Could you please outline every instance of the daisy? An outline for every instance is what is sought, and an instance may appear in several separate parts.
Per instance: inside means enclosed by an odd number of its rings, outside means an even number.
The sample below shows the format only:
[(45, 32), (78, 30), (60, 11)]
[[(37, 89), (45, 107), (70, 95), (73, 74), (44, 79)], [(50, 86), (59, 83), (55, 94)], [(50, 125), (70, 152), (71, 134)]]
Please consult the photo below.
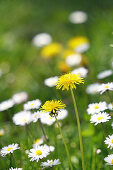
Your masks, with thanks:
[(88, 105), (88, 109), (87, 110), (88, 114), (92, 114), (99, 113), (101, 111), (103, 111), (107, 109), (107, 105), (106, 102), (100, 102), (98, 103), (93, 103)]
[(105, 141), (104, 141), (106, 145), (107, 143), (108, 147), (108, 148), (112, 149), (113, 147), (113, 135), (109, 135), (108, 138), (107, 136)]
[(14, 106), (14, 101), (11, 99), (4, 101), (0, 103), (0, 111), (4, 111), (9, 109), (10, 108)]
[(75, 69), (70, 73), (75, 74), (79, 74), (81, 78), (82, 77), (85, 78), (86, 77), (88, 73), (88, 69), (87, 69), (83, 67), (78, 67), (80, 68)]
[(66, 107), (64, 103), (63, 104), (61, 100), (49, 100), (51, 101), (46, 101), (44, 105), (41, 106), (41, 108), (43, 112), (56, 113), (56, 111), (61, 110), (59, 109), (64, 109)]
[(19, 92), (21, 93), (17, 93), (12, 96), (12, 100), (13, 100), (15, 104), (19, 104), (23, 102), (27, 101), (28, 97), (28, 94), (25, 92)]
[(32, 149), (30, 149), (30, 151), (28, 155), (29, 158), (31, 158), (30, 161), (32, 161), (36, 160), (36, 162), (40, 161), (38, 160), (48, 156), (50, 153), (47, 148), (44, 148), (44, 146), (38, 146)]
[(43, 162), (42, 161), (41, 166), (46, 167), (51, 167), (55, 165), (61, 164), (62, 163), (58, 160), (60, 159), (55, 159), (54, 161), (52, 160), (47, 160), (47, 162)]
[(111, 102), (109, 105), (108, 103), (108, 108), (109, 110), (113, 110), (113, 104)]
[(4, 129), (0, 129), (0, 136), (3, 136), (5, 132)]
[(35, 35), (35, 36), (32, 41), (35, 46), (40, 47), (50, 44), (52, 42), (52, 38), (51, 35), (50, 35), (47, 33), (42, 33)]
[(98, 90), (100, 83), (96, 83), (88, 85), (86, 89), (86, 93), (91, 94), (97, 94), (98, 92)]
[(72, 12), (69, 16), (69, 21), (74, 24), (81, 24), (86, 22), (88, 18), (87, 14), (85, 12), (81, 11), (76, 11)]
[(37, 122), (37, 121), (40, 117), (40, 111), (36, 111), (38, 112), (34, 112), (32, 115), (32, 120), (34, 123)]
[(28, 111), (22, 111), (17, 113), (13, 116), (13, 120), (14, 124), (22, 126), (26, 126), (25, 125), (30, 123), (32, 120), (32, 116), (30, 112)]
[(49, 87), (54, 87), (56, 84), (58, 80), (58, 77), (56, 75), (55, 77), (51, 77), (44, 80), (44, 84)]
[(50, 126), (56, 121), (55, 118), (55, 117), (50, 116), (49, 112), (45, 113), (42, 113), (40, 117), (40, 120), (42, 124), (45, 124)]
[(111, 116), (108, 116), (110, 115), (105, 112), (101, 113), (100, 111), (100, 113), (92, 115), (90, 120), (92, 124), (93, 122), (95, 126), (96, 125), (99, 123), (103, 123), (109, 121), (110, 118), (111, 120)]
[(56, 149), (55, 148), (54, 146), (49, 146), (46, 144), (42, 145), (44, 146), (44, 148), (50, 152), (52, 152)]
[(38, 109), (39, 109), (40, 105), (41, 105), (41, 101), (38, 99), (30, 101), (28, 101), (28, 102), (24, 104), (24, 110)]
[(105, 84), (101, 84), (98, 89), (98, 91), (101, 95), (102, 94), (105, 92), (111, 90), (109, 91), (113, 91), (113, 82), (109, 83), (109, 82)]
[(113, 130), (113, 121), (111, 125), (112, 127)]
[(43, 144), (44, 140), (43, 137), (41, 138), (36, 139), (33, 145), (33, 148), (38, 146), (39, 145)]
[(74, 87), (76, 90), (76, 84), (79, 84), (84, 83), (83, 77), (82, 79), (78, 74), (67, 73), (69, 74), (65, 74), (59, 77), (56, 87), (58, 89), (62, 88), (62, 90), (66, 90), (64, 89), (69, 90), (70, 87), (71, 91)]
[(105, 160), (103, 161), (107, 162), (106, 165), (113, 165), (113, 154), (109, 155), (103, 159)]
[(58, 112), (57, 119), (60, 120), (61, 120), (67, 117), (68, 113), (69, 112), (65, 109), (60, 109)]
[(20, 149), (20, 147), (18, 147), (18, 144), (13, 144), (15, 143), (11, 144), (2, 148), (0, 152), (1, 153), (1, 157), (2, 155), (3, 157), (7, 155), (7, 154), (14, 153), (12, 152), (18, 149)]
[(77, 53), (70, 55), (66, 58), (66, 61), (67, 65), (72, 66), (76, 66), (80, 64), (82, 60), (82, 58), (81, 54)]
[(113, 73), (113, 71), (111, 70), (106, 70), (104, 71), (99, 73), (97, 76), (98, 79), (103, 79), (112, 75)]
[(13, 167), (9, 168), (9, 170), (22, 170), (22, 168), (11, 168)]

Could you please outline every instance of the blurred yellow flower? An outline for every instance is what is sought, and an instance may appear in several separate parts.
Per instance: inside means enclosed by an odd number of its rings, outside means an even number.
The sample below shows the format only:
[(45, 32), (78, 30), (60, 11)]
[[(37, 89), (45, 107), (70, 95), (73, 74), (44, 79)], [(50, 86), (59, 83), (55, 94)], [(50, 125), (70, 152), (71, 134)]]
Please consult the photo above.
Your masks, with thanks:
[(74, 51), (70, 49), (67, 49), (63, 51), (62, 56), (64, 58), (66, 58), (71, 55), (75, 54), (75, 52)]
[(71, 38), (68, 42), (68, 46), (73, 49), (77, 52), (80, 52), (81, 53), (85, 51), (89, 48), (89, 39), (88, 41), (87, 37), (78, 36), (76, 37)]
[(70, 87), (71, 91), (74, 87), (76, 90), (76, 84), (84, 83), (83, 77), (82, 79), (79, 74), (75, 74), (70, 73), (63, 75), (59, 77), (56, 87), (58, 89), (62, 88), (62, 90), (66, 90), (64, 89), (69, 90)]
[(50, 58), (55, 56), (59, 54), (62, 48), (61, 44), (57, 43), (52, 43), (48, 45), (43, 48), (42, 49), (41, 54), (43, 57), (44, 58)]
[(70, 68), (66, 63), (65, 61), (61, 61), (58, 63), (58, 67), (60, 71), (65, 73), (69, 71), (70, 69)]
[(42, 106), (41, 107), (42, 111), (45, 112), (49, 112), (55, 114), (53, 113), (57, 113), (55, 112), (58, 111), (60, 109), (64, 109), (66, 107), (64, 103), (63, 104), (61, 100), (49, 100), (51, 101), (46, 101), (44, 105)]

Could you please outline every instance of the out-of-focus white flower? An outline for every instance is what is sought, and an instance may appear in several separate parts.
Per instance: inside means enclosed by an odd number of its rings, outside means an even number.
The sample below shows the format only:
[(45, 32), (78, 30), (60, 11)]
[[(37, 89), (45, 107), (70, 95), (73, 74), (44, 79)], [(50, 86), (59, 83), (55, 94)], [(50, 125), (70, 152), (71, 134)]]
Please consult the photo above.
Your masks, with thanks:
[(40, 47), (50, 44), (52, 41), (52, 37), (47, 33), (42, 33), (38, 34), (34, 37), (32, 41), (35, 46)]
[(27, 101), (28, 97), (28, 94), (25, 92), (19, 92), (21, 93), (17, 93), (12, 96), (12, 98), (15, 104), (19, 104), (23, 102)]
[(113, 165), (113, 154), (109, 155), (103, 159), (105, 160), (103, 161), (107, 162), (106, 165)]
[(25, 150), (25, 153), (28, 154), (29, 154), (29, 150)]
[(24, 110), (38, 109), (39, 109), (40, 105), (41, 105), (41, 101), (38, 99), (30, 101), (28, 101), (28, 102), (24, 104)]
[(55, 148), (54, 146), (49, 146), (46, 144), (42, 145), (44, 146), (44, 148), (50, 152), (52, 152), (56, 149)]
[(102, 153), (101, 152), (101, 149), (97, 149), (96, 152), (98, 154)]
[(73, 70), (72, 73), (73, 74), (80, 74), (80, 78), (81, 77), (85, 78), (86, 77), (88, 73), (88, 69), (87, 69), (83, 67), (79, 67), (79, 68)]
[(102, 94), (106, 91), (110, 91), (108, 90), (113, 91), (113, 82), (108, 83), (110, 82), (107, 83), (105, 84), (101, 84), (98, 89), (98, 91), (101, 95)]
[(60, 120), (61, 120), (67, 117), (68, 113), (69, 112), (65, 109), (60, 109), (58, 112), (57, 119)]
[(60, 159), (56, 159), (54, 160), (47, 160), (47, 162), (43, 162), (42, 161), (41, 166), (46, 167), (51, 167), (55, 165), (61, 164), (62, 163), (58, 160)]
[(106, 145), (107, 143), (108, 147), (108, 148), (112, 149), (113, 147), (113, 135), (109, 135), (108, 138), (107, 136), (105, 141), (104, 141)]
[(3, 156), (3, 157), (7, 155), (7, 154), (14, 153), (12, 152), (18, 149), (20, 149), (20, 147), (18, 147), (18, 144), (13, 144), (15, 143), (11, 144), (2, 148), (0, 152), (1, 156)]
[(112, 127), (113, 130), (113, 121), (111, 125)]
[(104, 71), (99, 73), (97, 76), (98, 79), (103, 79), (112, 75), (113, 73), (113, 71), (111, 70), (106, 70)]
[(0, 111), (4, 111), (9, 109), (10, 108), (14, 106), (14, 101), (11, 99), (4, 101), (0, 103)]
[(33, 145), (33, 148), (38, 146), (39, 145), (43, 144), (44, 140), (43, 137), (41, 138), (36, 139)]
[(58, 77), (56, 75), (55, 77), (51, 77), (44, 80), (44, 84), (49, 87), (51, 87), (55, 86), (58, 80)]
[(13, 120), (14, 124), (22, 126), (26, 126), (25, 125), (30, 123), (32, 120), (32, 114), (28, 111), (22, 111), (18, 113), (17, 113), (13, 116)]
[(113, 110), (113, 104), (111, 103), (109, 104), (107, 105), (109, 106), (107, 106), (109, 110)]
[(4, 129), (0, 129), (0, 136), (3, 136), (5, 132)]
[(81, 54), (77, 53), (70, 55), (66, 58), (66, 63), (70, 66), (76, 66), (80, 64), (82, 59), (82, 58)]
[(11, 168), (8, 169), (10, 170), (22, 170), (22, 168), (15, 168), (11, 167)]
[(90, 120), (92, 124), (93, 122), (95, 126), (96, 125), (99, 123), (103, 123), (109, 121), (110, 118), (111, 120), (111, 116), (108, 116), (110, 115), (105, 112), (101, 113), (101, 112), (97, 114), (94, 114), (92, 115)]
[(98, 93), (99, 85), (101, 84), (97, 83), (92, 84), (88, 85), (86, 89), (86, 93), (91, 94), (97, 94)]
[(98, 103), (93, 103), (88, 105), (88, 109), (87, 110), (88, 114), (92, 114), (99, 113), (101, 111), (103, 111), (107, 109), (107, 105), (106, 102), (100, 102)]
[(40, 111), (36, 111), (38, 112), (34, 112), (32, 115), (32, 120), (34, 123), (37, 122), (37, 121), (40, 117), (40, 113), (41, 115)]
[(55, 122), (55, 118), (50, 116), (48, 112), (44, 113), (41, 113), (40, 115), (40, 119), (42, 124), (46, 124), (50, 126), (51, 125)]
[(87, 14), (85, 12), (81, 11), (76, 11), (72, 12), (69, 16), (69, 21), (74, 24), (81, 24), (86, 22), (88, 18)]
[(49, 155), (49, 153), (50, 153), (48, 149), (43, 146), (38, 146), (32, 149), (30, 149), (30, 151), (28, 155), (29, 158), (31, 158), (30, 161), (32, 161), (36, 160), (36, 162), (40, 161), (38, 160), (41, 159)]

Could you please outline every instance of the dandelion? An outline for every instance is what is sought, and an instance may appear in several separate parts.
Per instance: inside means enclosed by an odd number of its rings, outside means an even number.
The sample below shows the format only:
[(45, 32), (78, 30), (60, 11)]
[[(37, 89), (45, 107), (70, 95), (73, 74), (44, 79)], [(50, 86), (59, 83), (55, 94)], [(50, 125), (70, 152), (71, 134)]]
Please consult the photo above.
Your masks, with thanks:
[(0, 136), (3, 136), (5, 132), (4, 129), (0, 129)]
[(25, 92), (19, 92), (21, 93), (17, 93), (12, 96), (12, 100), (13, 100), (15, 104), (19, 104), (24, 102), (27, 101), (28, 97), (28, 94)]
[(64, 61), (60, 61), (58, 64), (58, 67), (60, 71), (65, 73), (69, 71), (70, 70), (70, 66)]
[(47, 167), (53, 167), (54, 165), (58, 165), (62, 163), (58, 160), (60, 159), (56, 159), (54, 160), (47, 160), (47, 162), (42, 162), (41, 165), (42, 166), (46, 168)]
[(106, 102), (100, 102), (98, 103), (93, 103), (88, 105), (88, 109), (87, 110), (88, 114), (92, 114), (99, 113), (101, 111), (103, 111), (107, 109), (107, 105)]
[(9, 109), (10, 108), (14, 106), (14, 101), (11, 99), (4, 101), (0, 103), (0, 111), (4, 111)]
[(75, 69), (70, 73), (75, 74), (79, 74), (79, 76), (85, 78), (86, 77), (88, 73), (88, 69), (87, 69), (83, 67), (78, 67), (80, 68)]
[(30, 161), (32, 161), (36, 160), (37, 163), (39, 160), (40, 159), (44, 159), (42, 158), (47, 157), (50, 153), (47, 148), (44, 148), (44, 146), (38, 146), (32, 149), (30, 149), (30, 151), (28, 155), (29, 158), (31, 158)]
[(39, 109), (40, 105), (41, 105), (41, 101), (38, 99), (30, 101), (28, 101), (28, 102), (24, 104), (24, 110), (38, 109)]
[(103, 159), (105, 160), (103, 161), (107, 162), (106, 165), (113, 165), (113, 154), (109, 155)]
[(98, 79), (103, 79), (112, 75), (113, 73), (113, 71), (111, 70), (106, 70), (104, 71), (99, 73), (97, 76)]
[(97, 94), (98, 92), (98, 88), (99, 90), (100, 83), (96, 83), (88, 85), (86, 89), (86, 93), (91, 94)]
[(0, 152), (1, 153), (1, 157), (2, 155), (3, 157), (7, 155), (8, 154), (12, 153), (16, 150), (21, 148), (17, 145), (19, 144), (13, 144), (15, 143), (11, 144), (2, 148)]
[(58, 80), (58, 77), (56, 75), (55, 77), (51, 77), (44, 80), (44, 84), (49, 87), (54, 87), (56, 84)]
[(101, 95), (102, 94), (107, 91), (113, 91), (113, 82), (109, 83), (109, 82), (105, 84), (101, 84), (98, 89), (98, 91)]
[(70, 66), (76, 66), (80, 64), (82, 60), (82, 55), (78, 53), (74, 53), (76, 54), (69, 55), (66, 59), (66, 64)]
[(85, 12), (81, 11), (76, 11), (72, 12), (69, 16), (69, 21), (74, 24), (81, 24), (86, 22), (88, 18), (87, 14)]
[(104, 141), (106, 145), (107, 143), (108, 147), (108, 148), (112, 149), (113, 147), (113, 135), (109, 135), (108, 138), (107, 136), (105, 141)]
[(97, 114), (94, 114), (92, 115), (90, 120), (92, 124), (93, 122), (95, 126), (96, 125), (100, 123), (103, 123), (109, 121), (110, 118), (111, 120), (111, 116), (108, 116), (110, 115), (105, 112), (101, 113), (101, 112)]

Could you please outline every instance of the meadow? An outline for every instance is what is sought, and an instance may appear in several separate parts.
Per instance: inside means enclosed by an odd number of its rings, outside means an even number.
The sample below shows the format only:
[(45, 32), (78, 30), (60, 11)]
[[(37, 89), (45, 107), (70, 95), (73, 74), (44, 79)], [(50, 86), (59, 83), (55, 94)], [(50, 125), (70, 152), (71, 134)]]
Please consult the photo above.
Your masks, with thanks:
[[(0, 0), (0, 19), (1, 23), (0, 30), (0, 153), (1, 153), (3, 147), (17, 143), (20, 148), (4, 156), (0, 154), (0, 166), (0, 170), (9, 170), (11, 167), (16, 168), (21, 168), (24, 170), (52, 169), (61, 170), (68, 170), (72, 169), (77, 170), (111, 170), (113, 163), (111, 159), (111, 165), (106, 165), (104, 158), (113, 153), (112, 152), (112, 142), (111, 145), (111, 150), (105, 143), (105, 138), (112, 134), (113, 129), (111, 125), (113, 116), (112, 106), (113, 86), (109, 87), (108, 82), (113, 82), (113, 22), (113, 0), (104, 1), (92, 0), (83, 1), (83, 0), (78, 1), (70, 0), (71, 1), (34, 0), (30, 1), (26, 0), (9, 1), (11, 0)], [(73, 74), (71, 72), (76, 69), (81, 67), (84, 68), (80, 73), (75, 73), (85, 82), (74, 82), (77, 88), (69, 86), (69, 90), (63, 90), (57, 87), (53, 80), (44, 81), (49, 78), (58, 76), (58, 78), (66, 74)], [(91, 121), (92, 111), (88, 111), (89, 104), (96, 103), (96, 108), (99, 102), (105, 102), (105, 105), (102, 104), (100, 112), (107, 112), (107, 116), (110, 116), (107, 122), (101, 123), (102, 116), (97, 120), (101, 121), (95, 126)], [(49, 146), (53, 146), (53, 151), (48, 151), (48, 148), (46, 147), (48, 155), (42, 159), (31, 161), (28, 156), (31, 148), (32, 150), (34, 142), (36, 144), (37, 139), (37, 146), (46, 144)], [(50, 116), (50, 123), (45, 113), (40, 113), (47, 109), (43, 108), (46, 101), (56, 101), (60, 100), (66, 107), (58, 108), (58, 110), (66, 109), (66, 116), (62, 115), (58, 120), (59, 124), (57, 123), (56, 118), (60, 112), (57, 113), (57, 109), (48, 111)], [(72, 94), (72, 89), (76, 100), (80, 122), (84, 154), (84, 159), (85, 169), (83, 166), (81, 157), (79, 132), (78, 129), (78, 123), (76, 117), (76, 106), (74, 109)], [(70, 14), (74, 11), (84, 11), (87, 18), (83, 23), (72, 23), (69, 18)], [(24, 124), (17, 122), (20, 118), (19, 116), (15, 122), (14, 115), (24, 110), (27, 110), (28, 114), (39, 113), (39, 116), (31, 120), (33, 116), (30, 117), (29, 122), (26, 123), (26, 116), (24, 119)], [(45, 45), (37, 45), (37, 41), (34, 42), (36, 35), (42, 33), (48, 33), (51, 42)], [(50, 160), (54, 160), (59, 158), (60, 164), (52, 167), (42, 167), (41, 163)], [(107, 89), (100, 94), (102, 89), (99, 91), (92, 88), (88, 89), (89, 85), (93, 84), (98, 82), (98, 89), (104, 82)], [(106, 76), (107, 73), (99, 77), (99, 73), (104, 71), (109, 70), (110, 74)], [(9, 107), (2, 102), (9, 100), (10, 98), (12, 103)], [(33, 101), (38, 99), (38, 107), (35, 107), (35, 101), (30, 104), (27, 101)], [(14, 95), (21, 92), (26, 92), (17, 97), (17, 95), (14, 101)], [(64, 143), (66, 142), (70, 156), (66, 152)], [(63, 140), (58, 125), (61, 127), (65, 142)], [(80, 52), (81, 48), (76, 47), (86, 47), (88, 48)], [(38, 142), (42, 140), (42, 144), (38, 144)], [(44, 114), (41, 118), (40, 114)], [(70, 163), (71, 161), (72, 167), (71, 169)], [(70, 55), (72, 58), (68, 58)]]

